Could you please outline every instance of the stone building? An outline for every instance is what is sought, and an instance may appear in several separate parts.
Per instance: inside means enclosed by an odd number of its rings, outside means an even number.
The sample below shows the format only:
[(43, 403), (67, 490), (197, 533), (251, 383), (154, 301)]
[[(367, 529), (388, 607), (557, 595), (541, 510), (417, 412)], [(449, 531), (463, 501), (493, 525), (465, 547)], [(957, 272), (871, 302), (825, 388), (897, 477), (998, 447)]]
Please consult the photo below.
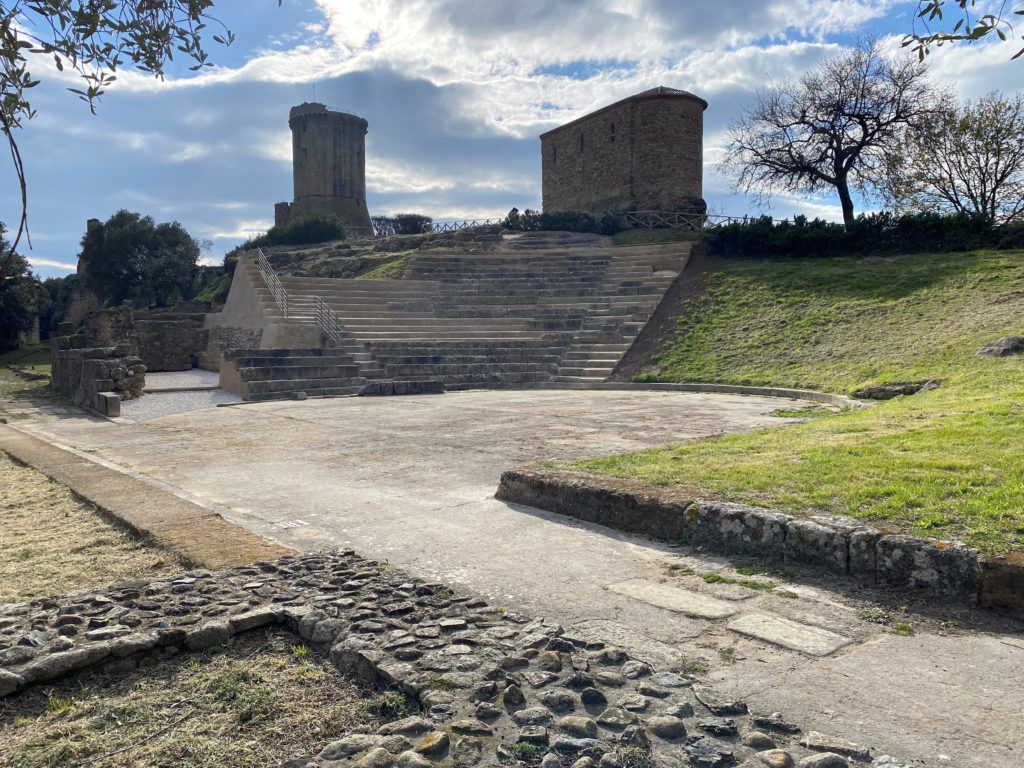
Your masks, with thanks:
[(365, 135), (368, 129), (368, 121), (356, 115), (328, 110), (324, 104), (304, 103), (290, 109), (289, 124), (292, 133), (294, 201), (278, 203), (275, 207), (275, 224), (281, 226), (305, 216), (332, 214), (338, 216), (351, 234), (366, 234), (372, 231), (366, 203), (365, 164)]
[(659, 86), (614, 103), (541, 135), (543, 212), (580, 211), (595, 213), (631, 211), (703, 211), (702, 186), (702, 152), (703, 114), (708, 102), (686, 91)]

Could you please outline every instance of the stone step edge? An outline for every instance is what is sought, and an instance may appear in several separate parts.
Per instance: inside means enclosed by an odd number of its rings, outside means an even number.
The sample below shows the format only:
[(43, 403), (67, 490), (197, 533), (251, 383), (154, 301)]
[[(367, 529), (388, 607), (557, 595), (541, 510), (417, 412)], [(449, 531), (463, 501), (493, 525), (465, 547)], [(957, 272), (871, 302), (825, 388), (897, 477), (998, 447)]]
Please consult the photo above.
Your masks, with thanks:
[(575, 386), (555, 385), (541, 385), (545, 388), (596, 389), (630, 391), (657, 391), (730, 394), (784, 398), (811, 401), (843, 408), (856, 409), (875, 406), (874, 404), (857, 400), (841, 395), (816, 391), (773, 387), (764, 387), (708, 383), (614, 382), (604, 382), (596, 384), (582, 383)]
[(766, 508), (696, 498), (684, 491), (647, 485), (636, 481), (591, 475), (583, 472), (529, 467), (502, 472), (495, 499), (529, 506), (619, 530), (698, 547), (714, 553), (747, 555), (770, 561), (781, 562), (899, 590), (918, 590), (946, 600), (999, 610), (1024, 619), (1024, 552), (990, 558), (961, 543), (906, 535), (894, 529), (871, 526), (849, 518), (830, 516), (801, 517)]

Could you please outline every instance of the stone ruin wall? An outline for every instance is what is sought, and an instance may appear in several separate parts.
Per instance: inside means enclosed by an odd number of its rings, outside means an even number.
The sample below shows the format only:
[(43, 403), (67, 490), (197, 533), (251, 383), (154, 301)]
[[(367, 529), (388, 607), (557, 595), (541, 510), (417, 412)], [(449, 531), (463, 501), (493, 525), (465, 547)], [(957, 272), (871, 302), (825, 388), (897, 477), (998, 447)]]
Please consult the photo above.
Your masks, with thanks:
[(171, 313), (143, 314), (136, 317), (135, 330), (140, 356), (149, 371), (174, 371), (189, 370), (199, 365), (199, 359), (209, 345), (209, 331), (204, 329), (206, 316), (211, 310), (210, 302), (179, 302)]
[(596, 214), (632, 210), (688, 211), (702, 206), (703, 132), (703, 102), (692, 96), (667, 95), (633, 97), (617, 103), (541, 135), (543, 206), (545, 212), (584, 211)]
[(139, 356), (134, 327), (134, 317), (131, 305), (88, 313), (76, 329), (72, 323), (62, 323), (59, 329), (60, 334), (53, 339), (51, 385), (54, 389), (72, 400), (75, 405), (93, 410), (105, 416), (119, 416), (121, 400), (141, 396), (145, 385), (145, 366)]
[(219, 372), (221, 368), (224, 353), (230, 349), (260, 349), (262, 340), (263, 328), (257, 328), (230, 326), (218, 326), (208, 329), (207, 334), (207, 347), (198, 354), (198, 366), (205, 370)]

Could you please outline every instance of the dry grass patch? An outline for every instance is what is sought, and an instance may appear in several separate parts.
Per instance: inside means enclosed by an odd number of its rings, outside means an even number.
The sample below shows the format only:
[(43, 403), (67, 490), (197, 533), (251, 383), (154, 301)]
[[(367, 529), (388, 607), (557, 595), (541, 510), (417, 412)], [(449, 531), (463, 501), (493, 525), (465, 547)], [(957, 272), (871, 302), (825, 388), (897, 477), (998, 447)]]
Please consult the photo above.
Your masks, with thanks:
[(328, 742), (351, 732), (376, 728), (382, 719), (367, 712), (366, 701), (370, 692), (361, 689), (320, 656), (301, 652), (290, 634), (269, 630), (241, 634), (229, 649), (173, 657), (148, 668), (111, 679), (93, 671), (57, 685), (33, 688), (14, 699), (0, 701), (0, 764), (14, 768), (160, 766), (179, 768), (246, 768), (279, 764), (283, 760), (315, 754)]
[(0, 602), (18, 602), (155, 574), (177, 565), (167, 554), (144, 544), (100, 517), (94, 507), (78, 499), (64, 485), (52, 481), (36, 470), (17, 464), (0, 451)]

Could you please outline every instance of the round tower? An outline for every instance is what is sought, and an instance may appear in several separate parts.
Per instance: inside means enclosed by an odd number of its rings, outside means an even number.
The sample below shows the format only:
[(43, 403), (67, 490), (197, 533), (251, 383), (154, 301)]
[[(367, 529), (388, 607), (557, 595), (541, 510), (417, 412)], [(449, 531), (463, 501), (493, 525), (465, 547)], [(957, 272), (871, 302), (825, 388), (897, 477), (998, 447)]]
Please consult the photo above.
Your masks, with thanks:
[(352, 114), (329, 111), (325, 105), (317, 103), (304, 103), (289, 110), (289, 126), (292, 132), (294, 201), (286, 217), (293, 221), (308, 215), (331, 214), (338, 216), (352, 234), (364, 234), (370, 231), (370, 219), (366, 204), (365, 167), (365, 138), (368, 128), (367, 120)]

